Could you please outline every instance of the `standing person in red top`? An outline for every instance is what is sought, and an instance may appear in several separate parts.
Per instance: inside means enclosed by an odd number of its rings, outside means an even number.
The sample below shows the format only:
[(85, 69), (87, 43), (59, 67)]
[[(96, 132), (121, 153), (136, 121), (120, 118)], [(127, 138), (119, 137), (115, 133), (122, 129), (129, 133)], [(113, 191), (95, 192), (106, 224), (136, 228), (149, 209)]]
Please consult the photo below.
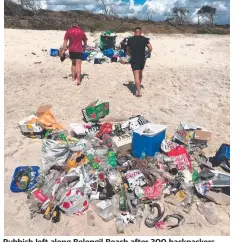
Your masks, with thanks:
[[(82, 56), (83, 52), (85, 52), (87, 44), (87, 39), (86, 35), (82, 29), (78, 26), (78, 23), (76, 23), (72, 25), (72, 27), (67, 30), (65, 35), (64, 38), (63, 48), (61, 54), (61, 56), (65, 53), (68, 41), (69, 39), (69, 55), (72, 62), (72, 68), (71, 66), (72, 76), (72, 81), (76, 81), (77, 85), (81, 85), (81, 72)], [(77, 78), (76, 76), (77, 73)]]

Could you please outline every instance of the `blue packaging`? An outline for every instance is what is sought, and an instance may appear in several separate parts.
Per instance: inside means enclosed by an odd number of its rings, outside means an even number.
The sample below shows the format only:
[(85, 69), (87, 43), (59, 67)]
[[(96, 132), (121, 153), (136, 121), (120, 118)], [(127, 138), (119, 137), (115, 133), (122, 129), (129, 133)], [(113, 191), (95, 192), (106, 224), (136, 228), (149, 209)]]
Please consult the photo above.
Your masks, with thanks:
[(57, 57), (55, 56), (59, 56), (59, 49), (55, 49), (51, 48), (50, 51), (50, 56)]
[[(21, 167), (17, 167), (14, 172), (10, 187), (10, 190), (15, 193), (20, 192), (24, 192), (33, 188), (37, 183), (37, 181), (36, 181), (39, 174), (39, 169), (41, 169), (37, 166), (19, 166)], [(31, 169), (31, 175), (30, 182), (26, 190), (23, 190), (17, 187), (15, 183), (16, 176), (19, 171), (23, 169), (28, 169), (30, 167)]]
[(87, 60), (88, 56), (88, 53), (86, 52), (85, 51), (82, 55), (82, 59), (83, 61)]
[[(151, 53), (149, 53), (147, 57), (147, 58), (151, 58)], [(146, 56), (148, 52), (146, 50), (145, 54)]]
[(125, 54), (124, 50), (119, 50), (118, 56), (121, 57), (126, 57), (126, 52)]
[(112, 58), (114, 54), (114, 50), (112, 49), (107, 49), (105, 50), (104, 50), (103, 54), (108, 57), (111, 58)]

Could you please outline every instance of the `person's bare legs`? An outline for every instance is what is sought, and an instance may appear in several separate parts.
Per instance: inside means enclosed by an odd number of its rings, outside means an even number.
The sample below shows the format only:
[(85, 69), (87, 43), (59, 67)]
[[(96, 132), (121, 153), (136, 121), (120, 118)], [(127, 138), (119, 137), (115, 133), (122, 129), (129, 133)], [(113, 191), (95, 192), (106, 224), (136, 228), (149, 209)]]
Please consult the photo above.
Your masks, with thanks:
[(76, 61), (77, 75), (77, 80), (76, 78), (77, 82), (77, 85), (80, 85), (81, 83), (81, 70), (82, 60), (78, 59)]
[(140, 70), (140, 74), (139, 72), (140, 78), (140, 84), (141, 86), (143, 76), (143, 74), (142, 76), (143, 70)]
[(141, 96), (141, 90), (140, 75), (140, 71), (138, 70), (134, 70), (133, 73), (135, 81), (135, 83), (137, 91), (136, 95), (139, 96)]
[(72, 81), (75, 81), (76, 77), (75, 79), (76, 69), (76, 60), (73, 59), (72, 62), (71, 70), (72, 74)]

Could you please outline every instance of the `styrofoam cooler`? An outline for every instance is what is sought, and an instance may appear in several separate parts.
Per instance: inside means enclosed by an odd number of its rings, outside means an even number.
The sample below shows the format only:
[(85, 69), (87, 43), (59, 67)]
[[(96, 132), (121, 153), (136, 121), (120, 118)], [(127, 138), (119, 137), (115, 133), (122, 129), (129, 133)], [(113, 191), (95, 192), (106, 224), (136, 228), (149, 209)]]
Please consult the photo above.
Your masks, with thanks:
[[(133, 132), (132, 145), (132, 155), (137, 158), (141, 158), (144, 153), (147, 156), (154, 156), (156, 152), (160, 152), (161, 142), (165, 139), (166, 133), (166, 126), (149, 123), (142, 126)], [(153, 132), (149, 133), (144, 133), (145, 129), (149, 129)]]

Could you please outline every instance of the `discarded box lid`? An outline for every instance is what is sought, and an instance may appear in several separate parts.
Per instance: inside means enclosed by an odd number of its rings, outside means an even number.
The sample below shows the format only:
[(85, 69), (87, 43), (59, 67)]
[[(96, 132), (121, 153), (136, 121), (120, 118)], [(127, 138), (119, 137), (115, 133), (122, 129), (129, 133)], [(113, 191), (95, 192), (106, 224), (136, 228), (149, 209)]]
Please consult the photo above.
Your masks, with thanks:
[[(138, 135), (146, 135), (144, 136), (152, 137), (166, 130), (167, 127), (164, 125), (159, 125), (150, 123), (146, 123), (148, 124), (145, 124), (140, 127), (133, 132), (140, 134)], [(146, 132), (147, 130), (151, 132)]]
[(129, 133), (125, 133), (127, 134), (124, 134), (120, 136), (116, 136), (112, 137), (113, 142), (116, 147), (118, 152), (122, 153), (126, 153), (129, 149), (130, 151), (132, 147), (132, 135), (129, 134)]
[(43, 131), (44, 130), (43, 127), (41, 127), (38, 123), (34, 123), (30, 124), (29, 123), (32, 119), (36, 119), (38, 117), (34, 115), (31, 115), (26, 118), (18, 122), (18, 124), (20, 128), (22, 133), (25, 134), (36, 134), (34, 135), (38, 134), (40, 135)]
[(209, 191), (206, 193), (206, 197), (210, 200), (216, 203), (216, 204), (220, 204), (225, 206), (229, 206), (230, 204), (230, 196), (229, 196), (225, 194), (220, 192)]
[(195, 131), (194, 139), (201, 140), (211, 140), (212, 133), (208, 131), (200, 130), (195, 130)]

